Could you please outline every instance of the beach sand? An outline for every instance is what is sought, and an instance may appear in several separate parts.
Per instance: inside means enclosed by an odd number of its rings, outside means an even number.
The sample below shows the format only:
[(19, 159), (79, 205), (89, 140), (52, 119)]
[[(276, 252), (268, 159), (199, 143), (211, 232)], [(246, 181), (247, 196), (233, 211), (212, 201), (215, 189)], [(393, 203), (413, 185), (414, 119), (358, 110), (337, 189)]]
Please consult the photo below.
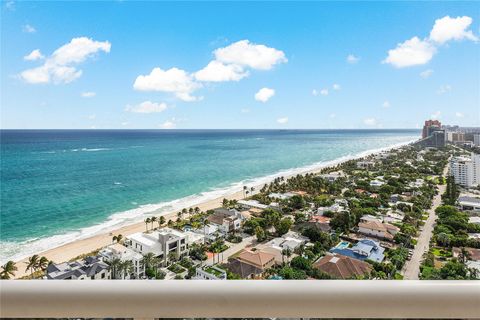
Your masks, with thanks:
[[(68, 261), (81, 255), (89, 253), (104, 247), (112, 243), (112, 236), (121, 234), (125, 237), (134, 233), (146, 231), (144, 221), (121, 227), (112, 231), (100, 234), (87, 238), (78, 240), (38, 253), (38, 255), (43, 256), (56, 263)], [(404, 143), (398, 145), (371, 151), (350, 159), (338, 161), (333, 161), (329, 163), (304, 172), (287, 175), (282, 175), (286, 178), (299, 174), (316, 173), (327, 167), (335, 166), (349, 160), (357, 159), (384, 151), (396, 149), (412, 142)], [(214, 209), (222, 206), (222, 202), (224, 198), (231, 200), (239, 200), (244, 198), (243, 191), (239, 191), (211, 200), (196, 205), (203, 211)], [(18, 269), (14, 278), (20, 278), (28, 274), (25, 269), (28, 258), (24, 258), (16, 262)], [(167, 221), (171, 219), (175, 221), (177, 218), (177, 211), (155, 215), (157, 216), (163, 215)], [(254, 186), (255, 190), (252, 195), (262, 188), (264, 184)], [(149, 214), (144, 217), (155, 216), (154, 214)]]

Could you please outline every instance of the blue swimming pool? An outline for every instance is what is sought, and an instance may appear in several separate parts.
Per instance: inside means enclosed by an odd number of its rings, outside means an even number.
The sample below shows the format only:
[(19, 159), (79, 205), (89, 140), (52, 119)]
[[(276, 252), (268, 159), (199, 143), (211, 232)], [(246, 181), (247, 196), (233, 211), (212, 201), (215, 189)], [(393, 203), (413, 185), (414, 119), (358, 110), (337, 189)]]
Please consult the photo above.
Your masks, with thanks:
[(338, 244), (337, 244), (336, 248), (341, 249), (345, 249), (349, 247), (350, 243), (346, 241), (342, 241)]

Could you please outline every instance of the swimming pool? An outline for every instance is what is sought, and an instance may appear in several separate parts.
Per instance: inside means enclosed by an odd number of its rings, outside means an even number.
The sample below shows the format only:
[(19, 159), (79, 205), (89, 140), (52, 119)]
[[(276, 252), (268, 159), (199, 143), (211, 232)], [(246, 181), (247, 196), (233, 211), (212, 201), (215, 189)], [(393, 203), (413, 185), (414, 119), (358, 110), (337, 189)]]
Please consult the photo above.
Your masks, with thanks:
[(342, 241), (338, 244), (337, 244), (336, 248), (341, 249), (345, 249), (349, 247), (350, 243), (346, 241)]

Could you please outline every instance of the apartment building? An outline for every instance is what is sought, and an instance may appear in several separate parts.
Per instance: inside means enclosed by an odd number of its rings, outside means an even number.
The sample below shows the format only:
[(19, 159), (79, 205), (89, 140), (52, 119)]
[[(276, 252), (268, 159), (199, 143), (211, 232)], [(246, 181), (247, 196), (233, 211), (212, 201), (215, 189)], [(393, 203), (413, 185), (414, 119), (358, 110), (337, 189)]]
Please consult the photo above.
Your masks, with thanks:
[(472, 153), (470, 157), (457, 157), (453, 158), (450, 162), (450, 174), (454, 176), (455, 183), (465, 187), (470, 187), (477, 186), (480, 182), (480, 154)]

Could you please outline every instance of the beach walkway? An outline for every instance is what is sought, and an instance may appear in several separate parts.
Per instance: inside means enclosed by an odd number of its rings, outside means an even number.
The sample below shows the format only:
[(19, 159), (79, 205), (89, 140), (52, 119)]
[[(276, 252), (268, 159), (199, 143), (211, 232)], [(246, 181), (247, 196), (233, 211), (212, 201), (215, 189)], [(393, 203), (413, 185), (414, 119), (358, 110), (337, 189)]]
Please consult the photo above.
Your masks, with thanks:
[[(432, 208), (427, 211), (429, 215), (421, 232), (417, 240), (417, 244), (414, 249), (411, 259), (407, 261), (404, 267), (403, 275), (405, 280), (418, 280), (419, 278), (420, 266), (423, 259), (423, 255), (428, 251), (435, 223), (437, 217), (435, 211), (435, 210), (441, 203), (441, 195), (445, 192), (446, 188), (446, 184), (441, 185), (437, 185), (438, 190), (438, 194), (434, 196)], [(447, 175), (448, 169), (448, 164), (443, 171), (443, 176)]]

